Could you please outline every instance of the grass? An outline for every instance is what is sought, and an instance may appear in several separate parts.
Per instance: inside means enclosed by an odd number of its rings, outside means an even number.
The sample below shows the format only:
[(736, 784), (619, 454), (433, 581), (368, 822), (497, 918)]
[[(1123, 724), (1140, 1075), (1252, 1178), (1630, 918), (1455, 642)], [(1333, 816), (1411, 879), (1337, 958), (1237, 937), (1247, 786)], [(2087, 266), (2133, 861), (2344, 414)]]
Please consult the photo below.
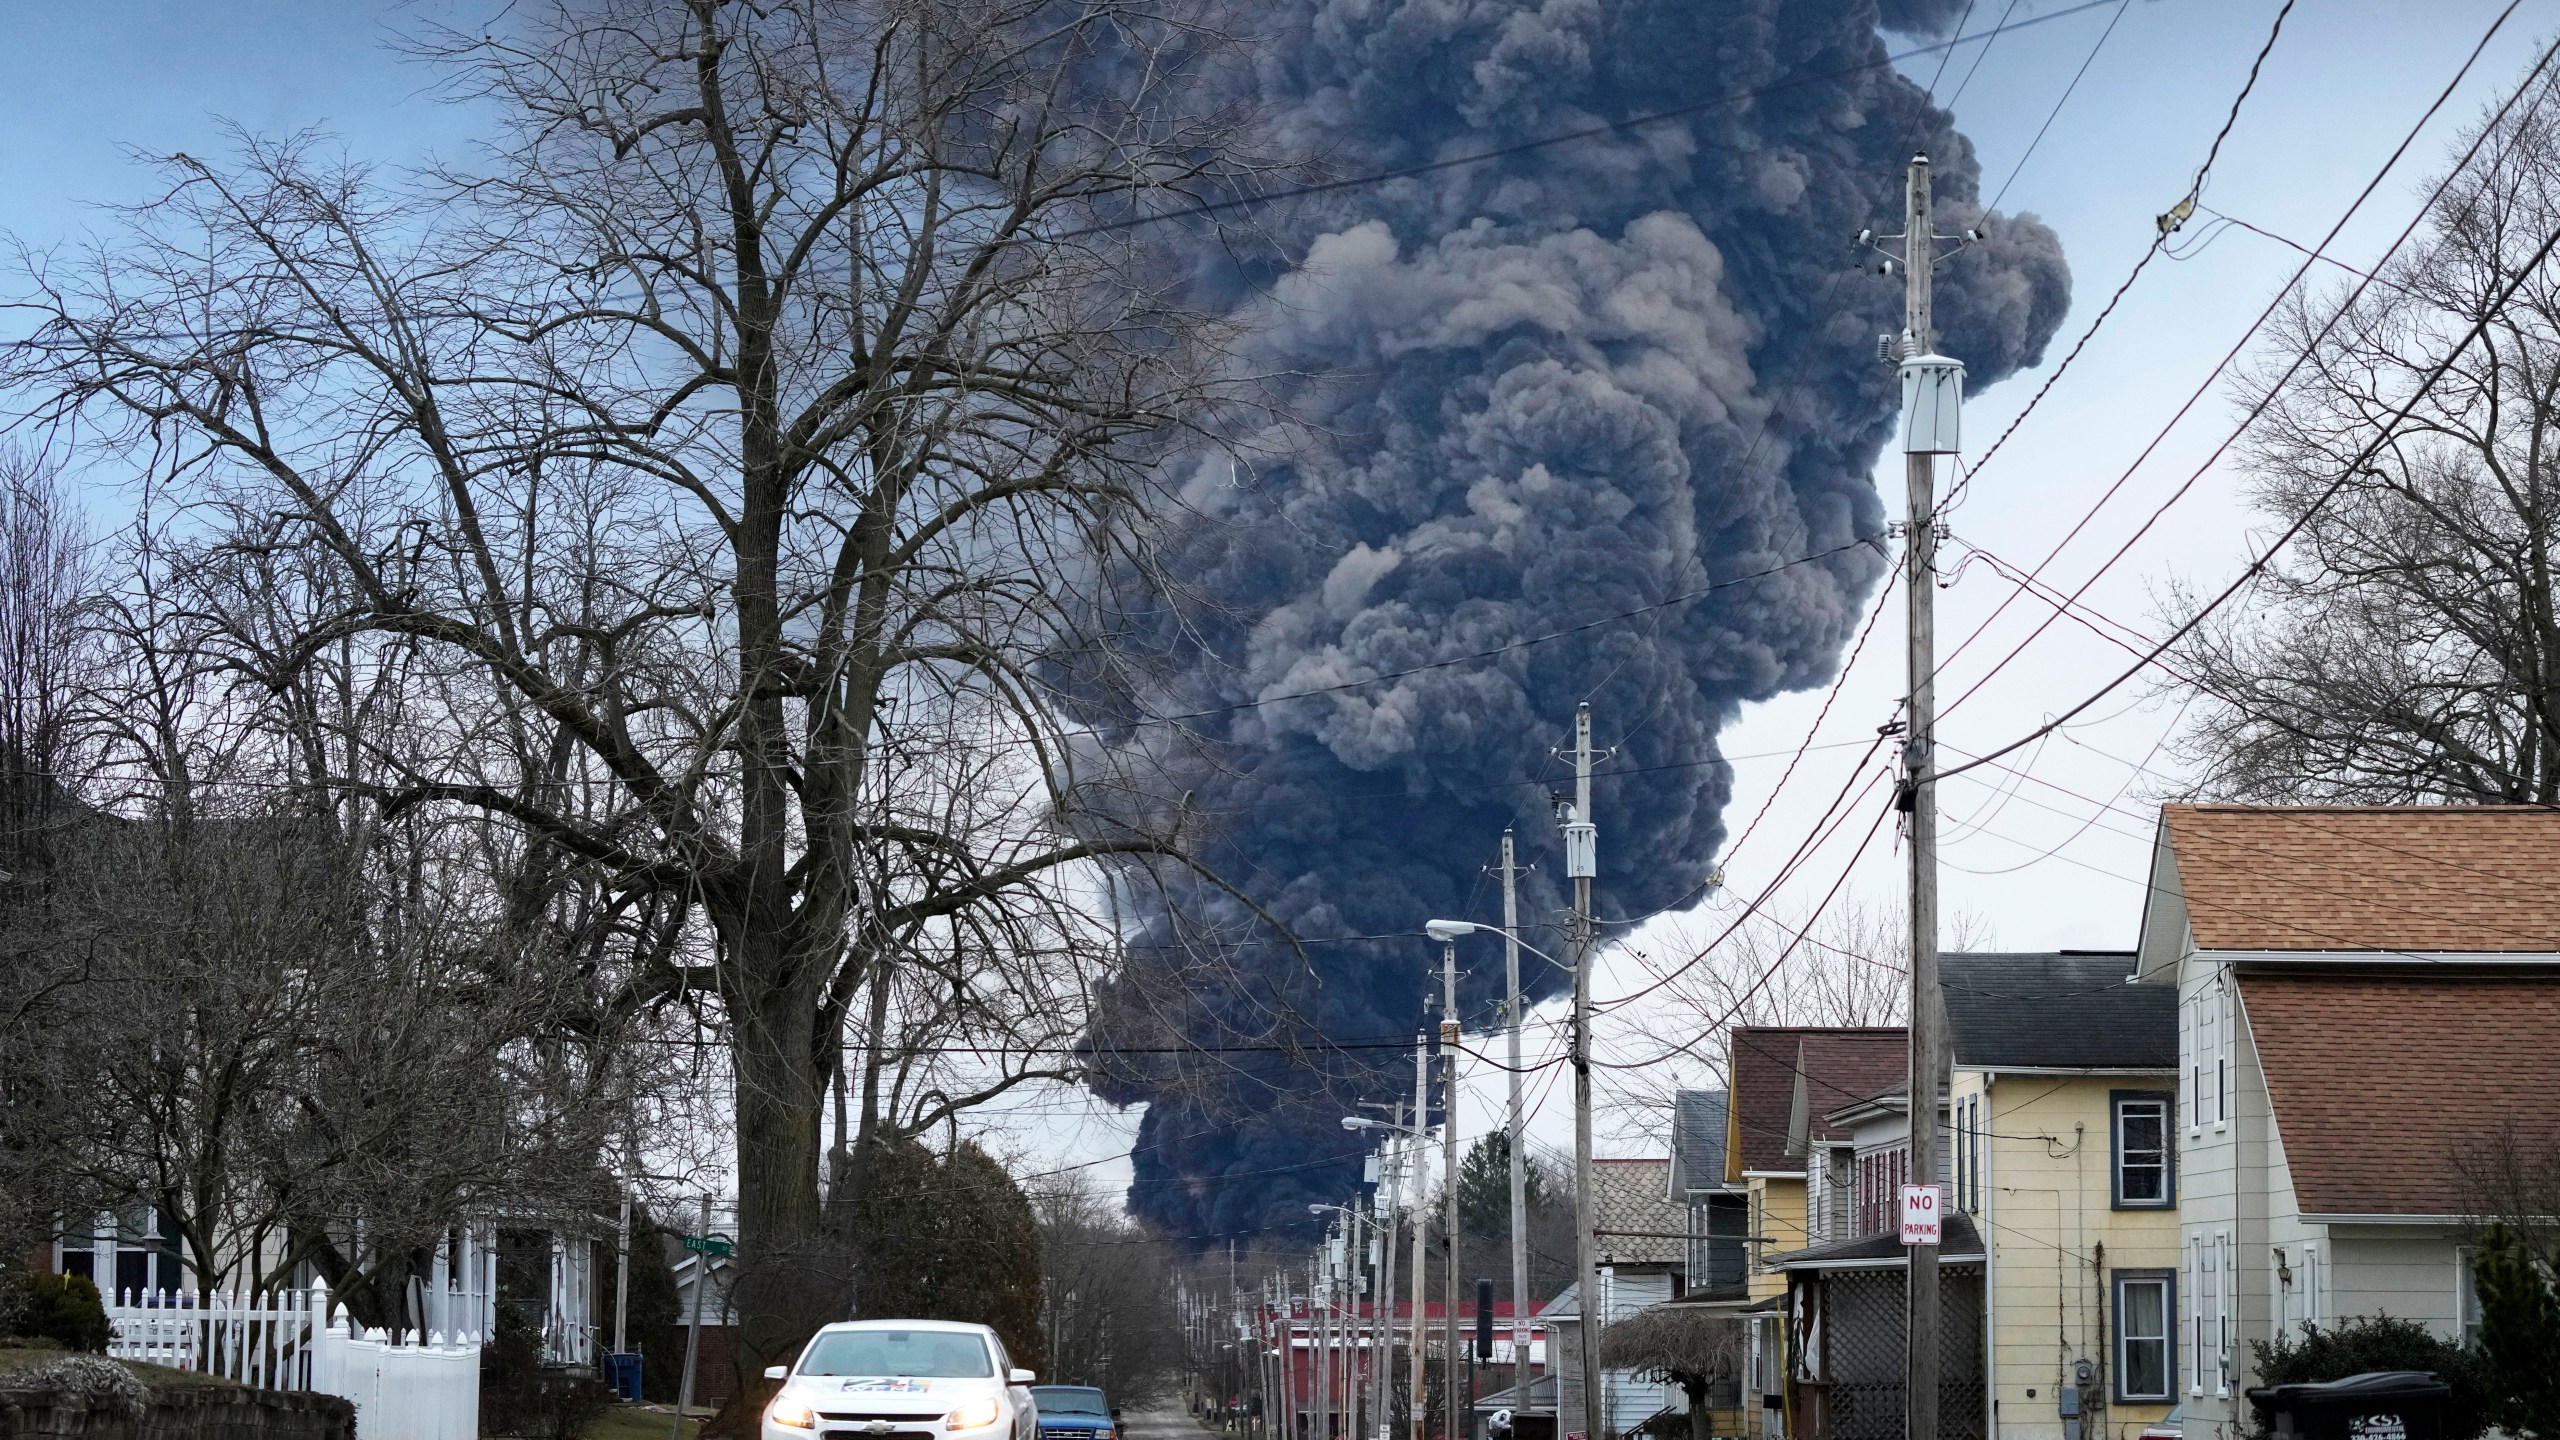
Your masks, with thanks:
[[(589, 1440), (668, 1440), (672, 1407), (646, 1407), (617, 1402), (597, 1419), (589, 1434)], [(682, 1425), (679, 1440), (695, 1440), (702, 1421), (690, 1414)], [(706, 1416), (710, 1413), (697, 1405), (695, 1415)]]

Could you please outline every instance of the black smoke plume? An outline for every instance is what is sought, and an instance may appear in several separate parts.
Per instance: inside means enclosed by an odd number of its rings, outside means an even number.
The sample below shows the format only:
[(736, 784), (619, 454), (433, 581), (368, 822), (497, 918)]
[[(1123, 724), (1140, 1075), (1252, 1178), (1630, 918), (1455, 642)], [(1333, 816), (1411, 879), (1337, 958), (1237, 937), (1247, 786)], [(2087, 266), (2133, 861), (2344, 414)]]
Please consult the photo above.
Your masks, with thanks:
[[(1609, 759), (1596, 793), (1602, 913), (1633, 917), (1694, 895), (1718, 856), (1730, 783), (1717, 736), (1747, 702), (1826, 682), (1890, 559), (1886, 514), (1870, 477), (1898, 405), (1874, 337), (1899, 328), (1902, 285), (1850, 244), (1861, 227), (1898, 231), (1905, 163), (1916, 150), (1932, 155), (1944, 229), (1976, 223), (1978, 168), (1968, 142), (1884, 58), (1883, 33), (1944, 33), (1955, 0), (1559, 0), (1266, 0), (1254, 85), (1287, 139), (1346, 175), (1373, 174), (1734, 96), (1680, 119), (1293, 202), (1268, 217), (1292, 263), (1264, 268), (1204, 243), (1199, 266), (1260, 321), (1259, 364), (1312, 377), (1288, 397), (1304, 428), (1285, 464), (1201, 463), (1189, 493), (1204, 518), (1175, 538), (1168, 559), (1199, 600), (1150, 632), (1176, 677), (1148, 702), (1161, 714), (1238, 707), (1183, 722), (1196, 750), (1157, 724), (1122, 733), (1176, 768), (1212, 835), (1210, 862), (1306, 942), (1304, 957), (1212, 903), (1220, 934), (1142, 895), (1135, 962), (1100, 1033), (1118, 1042), (1170, 1034), (1230, 1048), (1102, 1081), (1108, 1099), (1145, 1103), (1132, 1201), (1138, 1212), (1195, 1241), (1307, 1223), (1306, 1203), (1347, 1198), (1363, 1147), (1338, 1124), (1354, 1102), (1411, 1093), (1410, 1037), (1436, 989), (1437, 948), (1414, 934), (1430, 915), (1498, 919), (1490, 865), (1503, 827), (1516, 827), (1530, 876), (1523, 911), (1546, 925), (1562, 893), (1549, 791), (1571, 788), (1560, 760), (1576, 702), (1590, 700)], [(2055, 235), (2031, 218), (1990, 218), (1987, 239), (1938, 273), (1939, 349), (1965, 360), (1975, 389), (2034, 362), (2067, 307), (2068, 275)], [(1304, 699), (1253, 703), (1487, 651), (1712, 586), (1704, 596), (1560, 640)], [(1497, 944), (1466, 943), (1461, 1011), (1481, 1026), (1502, 984)], [(1531, 962), (1532, 993), (1555, 994), (1562, 977)]]

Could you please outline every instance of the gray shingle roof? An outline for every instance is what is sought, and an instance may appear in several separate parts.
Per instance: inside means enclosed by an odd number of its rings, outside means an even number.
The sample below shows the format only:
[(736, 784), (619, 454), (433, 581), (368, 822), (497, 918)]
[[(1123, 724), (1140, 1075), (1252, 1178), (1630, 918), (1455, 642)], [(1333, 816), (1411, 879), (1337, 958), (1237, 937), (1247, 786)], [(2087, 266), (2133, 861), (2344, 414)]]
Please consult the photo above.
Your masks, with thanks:
[(2175, 987), (2127, 983), (2135, 959), (2131, 952), (1950, 953), (1941, 957), (1941, 975), (1954, 1063), (1965, 1067), (2174, 1071), (2178, 1067)]
[(1700, 1191), (1720, 1191), (1725, 1187), (1725, 1141), (1728, 1124), (1727, 1092), (1720, 1090), (1683, 1090), (1675, 1092), (1673, 1109), (1671, 1190), (1674, 1195)]

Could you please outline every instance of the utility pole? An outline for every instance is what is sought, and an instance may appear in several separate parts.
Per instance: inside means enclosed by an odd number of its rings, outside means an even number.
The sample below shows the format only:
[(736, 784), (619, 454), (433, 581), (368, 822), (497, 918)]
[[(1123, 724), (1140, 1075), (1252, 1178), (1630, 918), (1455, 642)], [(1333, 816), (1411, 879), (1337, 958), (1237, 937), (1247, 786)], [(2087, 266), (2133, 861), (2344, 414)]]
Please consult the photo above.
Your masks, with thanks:
[(1405, 1160), (1405, 1108), (1400, 1098), (1394, 1106), (1394, 1139), (1383, 1149), (1391, 1157), (1388, 1177), (1388, 1204), (1382, 1218), (1382, 1230), (1379, 1326), (1384, 1336), (1384, 1347), (1373, 1366), (1375, 1440), (1392, 1440), (1391, 1402), (1395, 1320), (1397, 1227), (1401, 1222)]
[(622, 1227), (614, 1233), (614, 1355), (630, 1354), (630, 1315), (632, 1311), (632, 1181), (622, 1181)]
[(1523, 1107), (1522, 1016), (1517, 905), (1517, 875), (1513, 833), (1507, 826), (1501, 840), (1507, 1024), (1509, 1193), (1514, 1358), (1512, 1379), (1515, 1387), (1525, 1383), (1525, 1363), (1529, 1349), (1527, 1258), (1527, 1228), (1525, 1210), (1526, 1163)]
[(1455, 1248), (1458, 1225), (1458, 1105), (1460, 1025), (1457, 1012), (1455, 949), (1454, 940), (1444, 941), (1442, 1016), (1440, 1032), (1444, 1088), (1443, 1107), (1444, 1210), (1442, 1239), (1444, 1314), (1444, 1440), (1461, 1440), (1459, 1405), (1459, 1287)]
[(1597, 1268), (1592, 1117), (1590, 984), (1593, 952), (1592, 888), (1596, 867), (1596, 827), (1592, 821), (1591, 772), (1593, 757), (1590, 708), (1586, 702), (1576, 709), (1574, 761), (1576, 777), (1576, 802), (1563, 824), (1567, 874), (1575, 887), (1571, 934), (1574, 948), (1572, 1050), (1574, 1078), (1576, 1171), (1576, 1255), (1584, 1432), (1585, 1440), (1606, 1440), (1598, 1351), (1601, 1325)]
[[(695, 1253), (693, 1301), (675, 1414), (669, 1440), (681, 1440), (683, 1417), (692, 1403), (705, 1298), (711, 1284), (714, 1256), (706, 1249)], [(706, 1238), (711, 1234), (712, 1198), (706, 1191), (700, 1198), (697, 1236)]]
[(1425, 1344), (1425, 1317), (1427, 1289), (1425, 1200), (1428, 1193), (1428, 1149), (1420, 1137), (1428, 1122), (1428, 1038), (1418, 1036), (1415, 1054), (1415, 1160), (1417, 1205), (1413, 1223), (1410, 1336), (1409, 1345), (1409, 1431), (1414, 1440), (1424, 1440), (1425, 1420), (1424, 1402), (1427, 1391)]
[[(1935, 454), (1956, 452), (1962, 366), (1933, 352), (1931, 281), (1941, 238), (1971, 242), (1979, 233), (1939, 238), (1933, 229), (1930, 161), (1915, 154), (1908, 168), (1902, 262), (1906, 279), (1906, 324), (1898, 358), (1905, 410), (1902, 432), (1907, 478), (1906, 559), (1908, 695), (1900, 804), (1908, 816), (1909, 857), (1908, 899), (1910, 982), (1908, 1037), (1909, 1152), (1911, 1184), (1937, 1185), (1941, 1146), (1939, 1106), (1944, 1091), (1948, 1058), (1939, 974), (1934, 722)], [(1933, 1244), (1908, 1246), (1906, 1352), (1906, 1435), (1909, 1440), (1937, 1440), (1941, 1341), (1939, 1248)]]

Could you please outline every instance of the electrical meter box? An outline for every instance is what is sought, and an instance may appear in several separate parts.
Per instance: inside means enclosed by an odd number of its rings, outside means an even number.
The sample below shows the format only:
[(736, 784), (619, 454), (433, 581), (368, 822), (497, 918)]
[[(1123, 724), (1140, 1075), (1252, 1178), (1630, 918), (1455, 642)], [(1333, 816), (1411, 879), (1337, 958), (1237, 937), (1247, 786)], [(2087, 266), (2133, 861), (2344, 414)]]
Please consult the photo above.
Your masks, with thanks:
[(1963, 363), (1945, 355), (1929, 354), (1903, 359), (1899, 368), (1902, 386), (1902, 450), (1907, 454), (1952, 454), (1960, 452), (1960, 422), (1964, 369)]

